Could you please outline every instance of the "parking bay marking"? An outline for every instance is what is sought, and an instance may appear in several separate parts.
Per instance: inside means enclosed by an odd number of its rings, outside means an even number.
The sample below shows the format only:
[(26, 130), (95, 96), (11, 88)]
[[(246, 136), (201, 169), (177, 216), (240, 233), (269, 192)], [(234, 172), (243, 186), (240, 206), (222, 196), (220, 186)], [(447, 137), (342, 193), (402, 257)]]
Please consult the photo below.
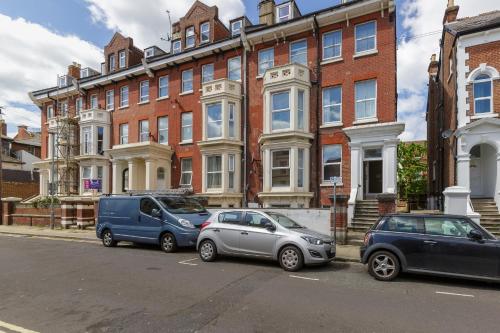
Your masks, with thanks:
[(455, 296), (466, 297), (473, 298), (476, 296), (468, 294), (464, 294), (448, 292), (437, 291), (434, 293), (444, 295)]
[[(0, 321), (0, 328), (4, 328), (18, 333), (38, 333), (38, 332), (20, 327), (15, 325)], [(2, 332), (1, 330), (0, 332)]]
[(188, 265), (192, 266), (196, 266), (199, 264), (191, 263), (191, 261), (197, 260), (200, 258), (191, 258), (193, 259), (189, 259), (178, 262), (180, 264)]
[(289, 275), (290, 278), (302, 279), (307, 280), (315, 281), (319, 281), (319, 279), (317, 278), (312, 278), (299, 276), (293, 275)]

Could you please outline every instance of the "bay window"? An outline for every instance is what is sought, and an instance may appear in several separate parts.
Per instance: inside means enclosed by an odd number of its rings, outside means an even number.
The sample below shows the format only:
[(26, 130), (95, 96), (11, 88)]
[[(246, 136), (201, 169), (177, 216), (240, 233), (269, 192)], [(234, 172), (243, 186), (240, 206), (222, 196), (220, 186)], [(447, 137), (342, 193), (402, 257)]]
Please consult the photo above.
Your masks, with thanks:
[(222, 155), (214, 155), (212, 156), (207, 156), (207, 189), (217, 189), (222, 187)]
[(271, 120), (272, 130), (282, 130), (290, 128), (290, 91), (284, 91), (271, 94)]
[(264, 75), (265, 71), (269, 68), (270, 68), (274, 67), (274, 48), (269, 48), (271, 49), (267, 49), (259, 51), (258, 56), (258, 75)]
[(297, 180), (297, 187), (301, 188), (304, 187), (304, 174), (305, 170), (304, 165), (305, 161), (304, 160), (304, 149), (300, 148), (298, 150), (298, 160), (297, 167), (298, 171)]
[(87, 127), (83, 127), (82, 129), (83, 149), (83, 154), (86, 155), (90, 155), (92, 152), (92, 136), (91, 127), (89, 126)]
[(372, 51), (376, 49), (376, 22), (374, 21), (365, 23), (359, 24), (355, 26), (355, 53), (361, 53), (368, 52)]
[(324, 145), (323, 148), (323, 159), (322, 157), (323, 165), (323, 182), (330, 182), (330, 177), (341, 177), (342, 149), (342, 145)]
[(272, 156), (271, 167), (271, 179), (272, 187), (290, 187), (290, 150), (277, 150), (271, 152)]
[(337, 123), (341, 122), (342, 102), (342, 89), (340, 85), (335, 87), (323, 88), (323, 124)]
[(298, 118), (297, 124), (297, 128), (300, 129), (304, 129), (304, 102), (305, 91), (303, 90), (298, 90), (297, 111), (297, 120)]
[(218, 138), (222, 137), (222, 102), (217, 102), (219, 103), (215, 103), (207, 105), (207, 118), (206, 122), (207, 126), (207, 138)]
[(235, 155), (233, 154), (229, 154), (228, 157), (228, 178), (229, 176), (228, 184), (228, 188), (230, 189), (234, 189), (235, 185), (234, 186), (235, 180)]
[(229, 108), (228, 123), (229, 134), (229, 138), (235, 138), (235, 107), (236, 107), (234, 103), (228, 103)]
[(102, 155), (104, 151), (104, 128), (99, 126), (97, 128), (97, 154)]

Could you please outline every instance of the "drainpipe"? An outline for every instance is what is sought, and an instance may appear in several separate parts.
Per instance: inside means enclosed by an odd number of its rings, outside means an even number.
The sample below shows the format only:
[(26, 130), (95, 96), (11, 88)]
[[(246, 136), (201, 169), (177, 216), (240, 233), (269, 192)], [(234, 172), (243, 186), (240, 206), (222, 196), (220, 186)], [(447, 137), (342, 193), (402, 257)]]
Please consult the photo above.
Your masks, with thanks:
[(248, 137), (247, 133), (248, 129), (248, 123), (247, 119), (248, 107), (248, 66), (247, 55), (250, 50), (250, 46), (243, 28), (240, 37), (244, 48), (243, 57), (243, 111), (243, 158), (244, 162), (243, 175), (243, 207), (248, 207), (248, 198), (247, 196), (248, 190), (247, 171), (249, 166), (247, 157), (248, 155)]
[[(320, 138), (319, 133), (321, 124), (319, 117), (320, 112), (316, 112), (316, 118), (315, 139), (315, 150), (316, 166), (315, 170), (316, 174), (315, 201), (315, 206), (318, 207), (320, 206), (321, 198), (321, 192), (320, 188), (322, 174), (321, 170), (320, 155)], [(321, 61), (320, 40), (319, 25), (315, 14), (313, 17), (314, 28), (313, 33), (315, 37), (316, 45), (316, 104), (316, 110), (319, 111), (320, 101), (321, 71)]]

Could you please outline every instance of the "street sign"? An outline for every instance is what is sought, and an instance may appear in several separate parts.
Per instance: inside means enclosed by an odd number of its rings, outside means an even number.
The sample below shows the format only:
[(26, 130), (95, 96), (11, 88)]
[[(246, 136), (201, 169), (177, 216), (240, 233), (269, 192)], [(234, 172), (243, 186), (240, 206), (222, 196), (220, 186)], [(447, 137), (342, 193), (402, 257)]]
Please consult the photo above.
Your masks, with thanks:
[(330, 182), (335, 185), (341, 185), (342, 183), (342, 177), (330, 177)]

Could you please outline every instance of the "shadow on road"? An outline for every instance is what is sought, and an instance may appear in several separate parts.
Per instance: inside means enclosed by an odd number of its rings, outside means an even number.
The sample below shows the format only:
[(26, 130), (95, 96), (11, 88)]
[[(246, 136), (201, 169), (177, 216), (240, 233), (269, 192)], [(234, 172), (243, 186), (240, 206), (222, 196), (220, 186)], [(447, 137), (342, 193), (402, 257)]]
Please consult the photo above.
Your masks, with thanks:
[(500, 283), (496, 282), (488, 282), (455, 278), (432, 276), (423, 275), (415, 274), (405, 273), (398, 277), (396, 281), (389, 283), (396, 283), (401, 282), (410, 283), (408, 282), (432, 284), (437, 286), (448, 287), (453, 287), (473, 289), (480, 290), (489, 290), (500, 291)]

